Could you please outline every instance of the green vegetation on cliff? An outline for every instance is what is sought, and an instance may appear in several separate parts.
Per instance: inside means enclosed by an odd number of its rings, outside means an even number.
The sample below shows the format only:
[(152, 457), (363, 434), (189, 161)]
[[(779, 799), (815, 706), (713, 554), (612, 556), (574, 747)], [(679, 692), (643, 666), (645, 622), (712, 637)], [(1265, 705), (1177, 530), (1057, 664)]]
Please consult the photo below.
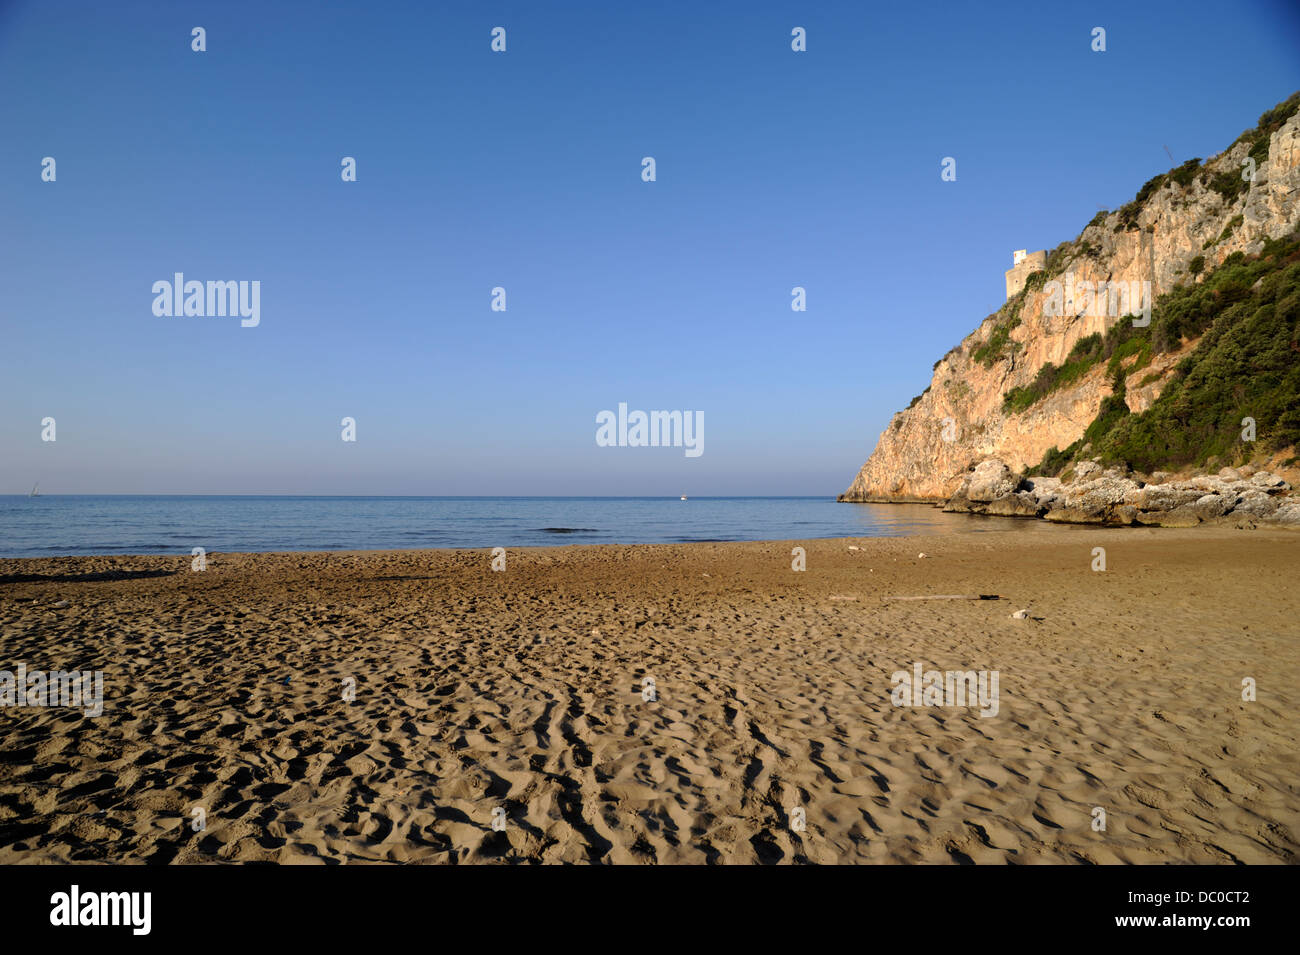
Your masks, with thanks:
[(1003, 410), (1009, 414), (1021, 414), (1054, 391), (1071, 385), (1102, 361), (1108, 361), (1108, 372), (1113, 376), (1118, 372), (1126, 358), (1137, 354), (1137, 359), (1125, 372), (1131, 373), (1150, 364), (1152, 356), (1149, 328), (1134, 328), (1131, 315), (1122, 318), (1103, 335), (1094, 333), (1078, 340), (1061, 366), (1048, 361), (1040, 368), (1034, 380), (1025, 386), (1013, 388), (1004, 395)]
[(988, 368), (998, 360), (1008, 357), (1021, 347), (1019, 343), (1010, 340), (1010, 332), (1021, 324), (1020, 314), (1027, 296), (1042, 289), (1048, 278), (1048, 271), (1040, 270), (1032, 273), (1027, 277), (1023, 288), (1000, 309), (994, 314), (997, 318), (988, 338), (985, 342), (972, 348), (971, 358)]
[[(1258, 165), (1264, 162), (1267, 158), (1271, 136), (1300, 109), (1300, 93), (1296, 93), (1261, 116), (1256, 127), (1241, 134), (1233, 145), (1243, 142), (1250, 144), (1248, 155)], [(1230, 169), (1211, 176), (1207, 173), (1202, 173), (1202, 181), (1210, 188), (1218, 192), (1225, 202), (1231, 203), (1248, 188), (1249, 182), (1242, 178), (1242, 169)]]
[[(1091, 457), (1145, 471), (1206, 464), (1209, 459), (1242, 460), (1257, 450), (1269, 452), (1300, 444), (1300, 232), (1279, 240), (1267, 241), (1257, 257), (1235, 252), (1199, 283), (1176, 287), (1157, 301), (1149, 329), (1133, 329), (1130, 322), (1120, 322), (1112, 330), (1128, 328), (1110, 354), (1114, 388), (1082, 439), (1064, 450), (1050, 449), (1032, 473), (1057, 474), (1089, 444)], [(1184, 340), (1200, 337), (1197, 347), (1177, 365), (1157, 402), (1141, 414), (1130, 414), (1124, 401), (1124, 375), (1119, 354), (1158, 354), (1178, 349)], [(1243, 418), (1255, 419), (1256, 442), (1242, 441)], [(1086, 344), (1078, 360), (1095, 354), (1097, 344)]]
[[(1177, 167), (1150, 179), (1140, 189), (1134, 199), (1120, 208), (1113, 232), (1138, 230), (1138, 217), (1147, 200), (1166, 187), (1187, 189), (1197, 178), (1206, 187), (1219, 193), (1225, 203), (1233, 203), (1249, 186), (1249, 181), (1242, 177), (1243, 168), (1233, 167), (1213, 173), (1206, 167), (1202, 167), (1200, 158), (1190, 160)], [(1257, 166), (1267, 159), (1271, 136), (1300, 109), (1300, 92), (1295, 94), (1263, 114), (1255, 128), (1242, 133), (1232, 146), (1245, 142), (1250, 146), (1248, 154)], [(1089, 225), (1099, 224), (1095, 217)]]

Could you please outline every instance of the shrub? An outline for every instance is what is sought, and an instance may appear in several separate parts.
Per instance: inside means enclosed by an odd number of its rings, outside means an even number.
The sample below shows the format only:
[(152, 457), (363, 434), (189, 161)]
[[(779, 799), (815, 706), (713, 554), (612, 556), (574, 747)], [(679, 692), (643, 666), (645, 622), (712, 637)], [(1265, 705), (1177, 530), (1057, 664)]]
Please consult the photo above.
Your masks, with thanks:
[(1181, 188), (1187, 188), (1192, 182), (1200, 168), (1201, 158), (1195, 158), (1184, 163), (1174, 170), (1166, 174), (1169, 181), (1176, 182)]
[[(1146, 182), (1132, 201), (1119, 208), (1113, 232), (1130, 231), (1138, 228), (1138, 217), (1145, 202), (1164, 186), (1176, 184), (1184, 188), (1190, 186), (1194, 179), (1199, 178), (1222, 196), (1225, 202), (1232, 202), (1250, 184), (1241, 178), (1241, 169), (1232, 169), (1212, 175), (1200, 166), (1200, 158), (1190, 160), (1167, 172), (1156, 176)], [(1300, 91), (1262, 115), (1256, 128), (1242, 133), (1234, 143), (1247, 142), (1251, 144), (1249, 154), (1258, 164), (1266, 160), (1271, 135), (1300, 110)]]
[(1300, 108), (1300, 92), (1292, 94), (1288, 99), (1280, 103), (1260, 116), (1257, 126), (1257, 130), (1266, 131), (1270, 133), (1275, 131), (1287, 122)]
[(1108, 372), (1112, 377), (1117, 374), (1125, 358), (1135, 355), (1139, 358), (1124, 374), (1130, 374), (1151, 363), (1153, 352), (1149, 328), (1136, 328), (1126, 316), (1116, 323), (1103, 335), (1096, 333), (1079, 338), (1061, 366), (1049, 362), (1040, 368), (1034, 380), (1027, 385), (1013, 388), (1003, 396), (1003, 413), (1016, 414), (1022, 413), (1053, 392), (1079, 380), (1093, 367), (1104, 360), (1109, 360)]
[(1104, 460), (1120, 461), (1142, 471), (1204, 464), (1214, 458), (1237, 460), (1241, 455), (1241, 419), (1249, 415), (1257, 421), (1257, 447), (1270, 453), (1300, 443), (1300, 233), (1267, 242), (1258, 256), (1233, 255), (1196, 286), (1180, 286), (1160, 298), (1149, 330), (1152, 353), (1175, 346), (1182, 337), (1201, 337), (1194, 351), (1178, 364), (1166, 388), (1150, 408), (1140, 414), (1129, 414), (1123, 402), (1123, 374), (1114, 359), (1135, 347), (1124, 342), (1111, 353), (1117, 391), (1105, 400), (1084, 436)]
[(1169, 173), (1165, 173), (1154, 177), (1146, 182), (1136, 195), (1134, 202), (1139, 206), (1145, 203), (1148, 198), (1153, 195), (1166, 183)]
[(1225, 203), (1231, 204), (1238, 196), (1248, 188), (1249, 184), (1242, 176), (1239, 169), (1215, 174), (1208, 182), (1208, 187), (1218, 193)]
[(1069, 254), (1073, 248), (1073, 243), (1068, 241), (1061, 243), (1048, 254), (1046, 264), (1046, 271), (1048, 279), (1064, 272), (1068, 261)]
[(986, 367), (990, 366), (997, 360), (1005, 356), (1005, 352), (1009, 342), (1010, 332), (1021, 324), (1020, 319), (1017, 315), (1013, 320), (996, 325), (985, 343), (974, 350), (972, 358)]
[(984, 343), (973, 348), (971, 355), (972, 359), (987, 367), (1019, 348), (1018, 343), (1010, 342), (1010, 332), (1021, 324), (1020, 312), (1026, 297), (1031, 292), (1030, 279), (1035, 282), (1035, 289), (1041, 286), (1046, 280), (1046, 274), (1041, 270), (1032, 274), (1027, 278), (1025, 286), (995, 315), (1000, 315), (996, 322), (988, 338)]
[(1228, 221), (1224, 228), (1217, 238), (1208, 239), (1202, 246), (1203, 250), (1222, 242), (1230, 236), (1234, 230), (1244, 222), (1244, 215), (1238, 214)]
[(1096, 446), (1120, 421), (1130, 414), (1126, 401), (1126, 396), (1123, 375), (1117, 375), (1113, 383), (1115, 387), (1112, 393), (1102, 400), (1097, 416), (1085, 432), (1083, 440)]
[(1025, 473), (1028, 476), (1045, 476), (1054, 477), (1060, 475), (1064, 468), (1073, 462), (1075, 457), (1083, 443), (1082, 438), (1072, 444), (1063, 451), (1053, 447), (1046, 451), (1040, 463), (1027, 469)]
[[(1113, 376), (1123, 368), (1123, 363), (1126, 358), (1136, 355), (1137, 359), (1131, 366), (1123, 370), (1126, 375), (1132, 374), (1150, 364), (1153, 358), (1152, 345), (1149, 335), (1143, 335), (1130, 338), (1115, 348), (1108, 363), (1108, 374)], [(1120, 323), (1131, 328), (1131, 323)]]
[(959, 351), (961, 347), (959, 344), (951, 349), (939, 359), (935, 361), (932, 367), (932, 372), (937, 370), (939, 364)]
[[(1272, 134), (1282, 127), (1300, 108), (1300, 93), (1295, 93), (1291, 97), (1262, 114), (1255, 128), (1242, 133), (1233, 145), (1244, 142), (1249, 144), (1248, 156), (1258, 164), (1266, 161)], [(1229, 170), (1213, 177), (1208, 185), (1220, 194), (1229, 203), (1249, 187), (1249, 183), (1242, 178), (1240, 170)]]
[[(1045, 366), (1030, 385), (1007, 392), (1003, 407), (1021, 409), (1102, 359), (1107, 359), (1113, 388), (1081, 439), (1063, 451), (1052, 447), (1028, 474), (1055, 475), (1067, 467), (1087, 444), (1098, 458), (1146, 471), (1204, 464), (1214, 459), (1237, 460), (1242, 456), (1241, 419), (1249, 415), (1257, 421), (1257, 447), (1270, 453), (1300, 444), (1300, 232), (1281, 239), (1266, 240), (1260, 253), (1252, 258), (1237, 252), (1197, 284), (1177, 287), (1159, 298), (1148, 328), (1135, 328), (1127, 320), (1116, 323), (1098, 343), (1096, 335), (1080, 339), (1061, 367)], [(1130, 414), (1125, 398), (1125, 378), (1150, 362), (1155, 354), (1178, 347), (1183, 337), (1200, 339), (1195, 349), (1178, 363), (1161, 395), (1144, 413)], [(1160, 377), (1150, 373), (1139, 384), (1148, 385)], [(1138, 359), (1126, 370), (1123, 361), (1135, 354)]]

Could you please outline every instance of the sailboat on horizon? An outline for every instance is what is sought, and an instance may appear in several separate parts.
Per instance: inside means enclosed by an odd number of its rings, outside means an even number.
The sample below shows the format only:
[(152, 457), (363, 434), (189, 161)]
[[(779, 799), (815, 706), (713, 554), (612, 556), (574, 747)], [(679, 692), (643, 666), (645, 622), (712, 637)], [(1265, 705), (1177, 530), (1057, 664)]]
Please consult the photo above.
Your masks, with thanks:
[(29, 494), (29, 498), (32, 497), (40, 496), (39, 491), (39, 481), (34, 484), (32, 491)]

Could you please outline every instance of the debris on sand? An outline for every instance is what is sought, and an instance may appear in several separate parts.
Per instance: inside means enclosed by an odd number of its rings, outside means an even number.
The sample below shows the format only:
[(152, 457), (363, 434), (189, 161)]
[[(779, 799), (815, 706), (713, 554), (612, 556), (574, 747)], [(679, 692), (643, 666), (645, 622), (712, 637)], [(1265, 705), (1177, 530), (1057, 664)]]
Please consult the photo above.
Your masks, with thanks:
[(886, 601), (909, 601), (932, 600), (997, 600), (1001, 599), (1000, 595), (992, 594), (952, 594), (948, 595), (897, 596), (881, 597)]

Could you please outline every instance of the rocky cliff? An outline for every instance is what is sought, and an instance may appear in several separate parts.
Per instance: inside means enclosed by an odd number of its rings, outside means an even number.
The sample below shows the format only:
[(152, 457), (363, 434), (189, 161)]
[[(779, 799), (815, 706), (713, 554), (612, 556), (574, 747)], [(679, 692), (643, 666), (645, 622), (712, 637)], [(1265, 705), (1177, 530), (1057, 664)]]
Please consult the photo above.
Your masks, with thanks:
[[(1042, 394), (1027, 407), (1008, 407), (1007, 393), (1041, 384), (1044, 365), (1066, 366), (1083, 340), (1126, 322), (1175, 287), (1196, 282), (1235, 253), (1257, 254), (1267, 240), (1287, 236), (1300, 228), (1300, 99), (1299, 93), (1268, 113), (1227, 150), (1203, 163), (1196, 159), (1150, 181), (1123, 209), (1097, 215), (1077, 237), (1050, 252), (1045, 269), (1031, 277), (1022, 290), (935, 364), (931, 384), (908, 408), (895, 414), (870, 456), (840, 501), (940, 501), (953, 497), (978, 463), (995, 458), (1017, 473), (1040, 463), (1048, 450), (1078, 443), (1118, 384), (1103, 361)], [(1133, 413), (1147, 409), (1161, 395), (1179, 362), (1198, 343), (1194, 338), (1167, 343), (1144, 361), (1127, 361), (1121, 366), (1123, 399)], [(1115, 297), (1116, 286), (1136, 292), (1149, 282), (1149, 299)]]

